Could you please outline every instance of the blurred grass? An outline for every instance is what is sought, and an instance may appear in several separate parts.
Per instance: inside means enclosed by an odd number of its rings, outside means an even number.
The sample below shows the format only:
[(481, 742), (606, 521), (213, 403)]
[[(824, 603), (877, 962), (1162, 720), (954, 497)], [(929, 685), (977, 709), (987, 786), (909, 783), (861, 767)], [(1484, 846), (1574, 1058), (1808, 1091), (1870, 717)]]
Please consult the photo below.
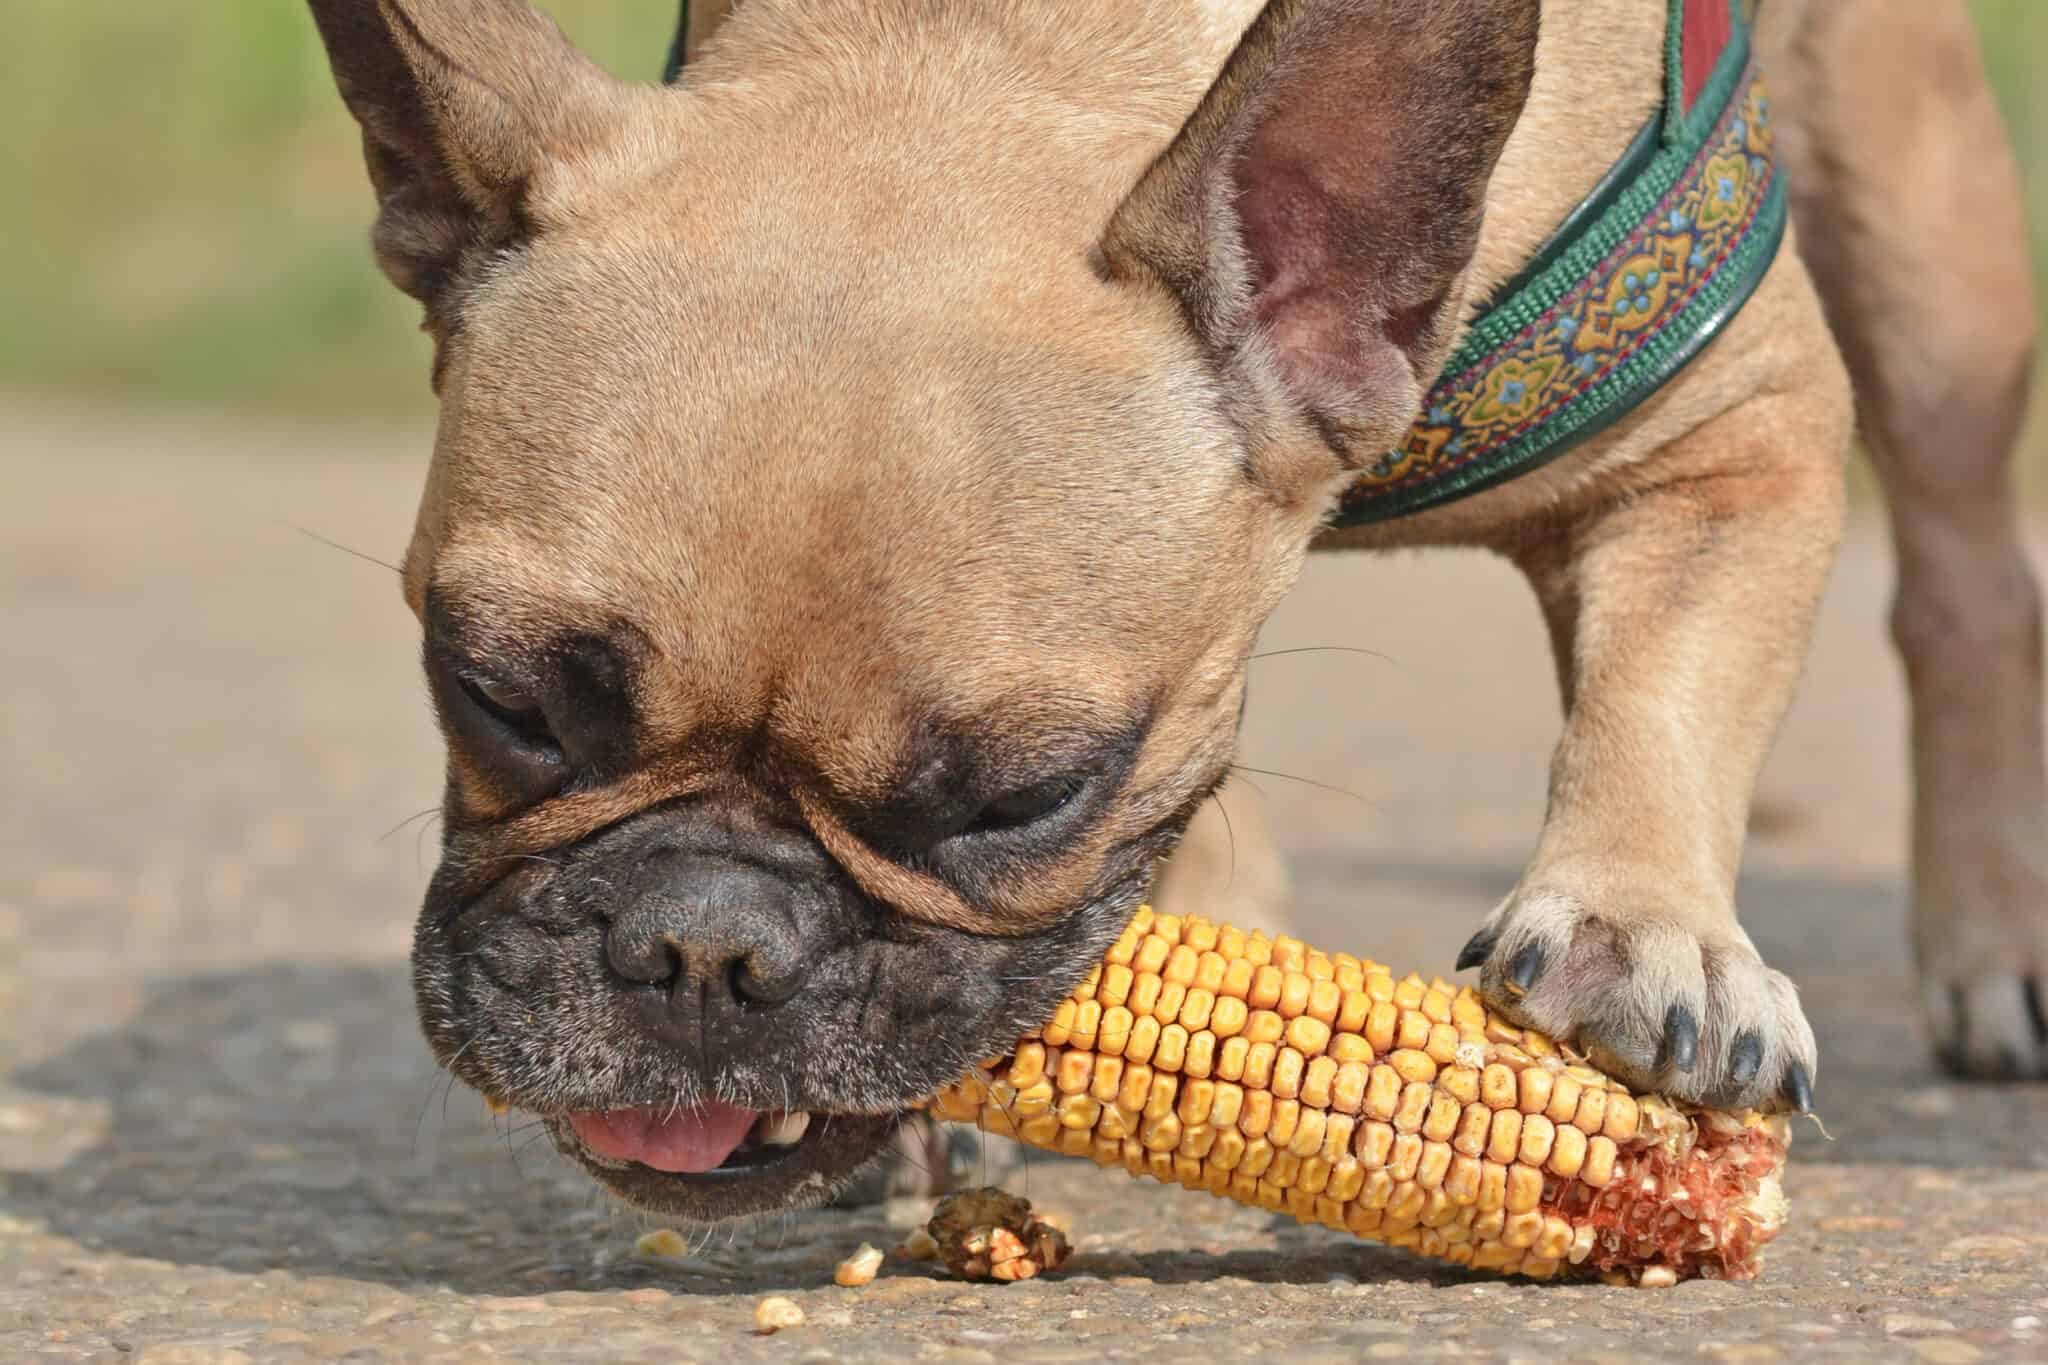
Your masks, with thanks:
[[(0, 56), (0, 125), (8, 128), (10, 203), (0, 222), (0, 389), (62, 391), (117, 400), (192, 400), (314, 413), (418, 414), (427, 411), (426, 344), (414, 330), (418, 310), (376, 276), (365, 246), (371, 204), (354, 127), (339, 104), (302, 0), (25, 0), (9, 7), (9, 40)], [(2048, 267), (2048, 86), (2038, 73), (2048, 54), (2048, 0), (1973, 0), (1987, 58), (2027, 176), (2036, 259)], [(675, 15), (673, 0), (543, 0), (574, 38), (609, 68), (631, 78), (656, 79)], [(2045, 422), (2036, 418), (2033, 465), (2044, 468)]]
[[(340, 104), (303, 0), (25, 0), (8, 6), (8, 40), (0, 57), (0, 126), (7, 128), (9, 201), (0, 226), (0, 387), (144, 400), (190, 400), (324, 413), (428, 411), (427, 342), (415, 332), (418, 308), (387, 285), (368, 260), (367, 231), (373, 205), (355, 127)], [(593, 56), (623, 76), (658, 80), (675, 14), (674, 0), (555, 0), (546, 7)]]

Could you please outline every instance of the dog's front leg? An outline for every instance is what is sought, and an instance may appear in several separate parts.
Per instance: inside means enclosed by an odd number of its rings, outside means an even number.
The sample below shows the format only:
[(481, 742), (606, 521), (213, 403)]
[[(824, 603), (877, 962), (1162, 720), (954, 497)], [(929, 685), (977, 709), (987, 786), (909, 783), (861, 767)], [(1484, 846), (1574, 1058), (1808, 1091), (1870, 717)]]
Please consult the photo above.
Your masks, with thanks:
[(1816, 1047), (1790, 981), (1764, 964), (1736, 918), (1734, 887), (1754, 783), (1774, 730), (1790, 700), (1841, 524), (1842, 406), (1826, 391), (1753, 399), (1657, 456), (1658, 481), (1576, 514), (1560, 531), (1516, 545), (1512, 552), (1534, 584), (1552, 630), (1567, 720), (1551, 769), (1548, 811), (1537, 851), (1519, 884), (1467, 947), (1459, 966), (1481, 966), (1483, 993), (1523, 1021), (1586, 1046), (1600, 1063), (1642, 1085), (1719, 1104), (1810, 1103)]

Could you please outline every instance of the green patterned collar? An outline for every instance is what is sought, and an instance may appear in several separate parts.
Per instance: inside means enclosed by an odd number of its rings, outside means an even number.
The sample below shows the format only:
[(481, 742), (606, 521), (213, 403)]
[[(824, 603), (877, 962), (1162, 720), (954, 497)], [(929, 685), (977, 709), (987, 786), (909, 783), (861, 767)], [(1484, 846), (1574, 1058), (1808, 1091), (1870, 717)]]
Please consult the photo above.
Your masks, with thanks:
[[(1333, 525), (1361, 525), (1441, 506), (1541, 466), (1617, 421), (1698, 355), (1751, 295), (1776, 255), (1787, 219), (1785, 190), (1774, 163), (1768, 101), (1751, 53), (1746, 7), (1724, 0), (1670, 0), (1666, 100), (1623, 157), (1522, 272), (1489, 301), (1429, 393), (1425, 409), (1403, 443), (1370, 466), (1341, 502)], [(1711, 63), (1684, 49), (1686, 43), (1713, 44)]]

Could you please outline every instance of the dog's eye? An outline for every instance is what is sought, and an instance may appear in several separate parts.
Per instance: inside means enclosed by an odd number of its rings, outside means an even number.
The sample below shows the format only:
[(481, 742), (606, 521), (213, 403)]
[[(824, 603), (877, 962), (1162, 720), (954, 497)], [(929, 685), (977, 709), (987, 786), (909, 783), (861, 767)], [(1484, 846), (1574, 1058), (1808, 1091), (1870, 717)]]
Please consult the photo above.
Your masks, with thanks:
[(962, 832), (968, 834), (992, 833), (1024, 827), (1049, 817), (1063, 808), (1080, 792), (1084, 784), (1080, 778), (1060, 777), (1010, 792), (985, 805)]
[(543, 707), (532, 696), (516, 688), (488, 679), (464, 674), (460, 679), (463, 691), (479, 708), (522, 735), (537, 739), (547, 739), (551, 735)]

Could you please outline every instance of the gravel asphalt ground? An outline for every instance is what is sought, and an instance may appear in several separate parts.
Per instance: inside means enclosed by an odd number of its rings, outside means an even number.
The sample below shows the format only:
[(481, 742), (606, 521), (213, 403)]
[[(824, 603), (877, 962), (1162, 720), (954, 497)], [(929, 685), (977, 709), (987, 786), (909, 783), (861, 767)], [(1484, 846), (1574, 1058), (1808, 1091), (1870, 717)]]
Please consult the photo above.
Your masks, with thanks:
[[(135, 416), (17, 404), (0, 413), (0, 1287), (0, 1359), (214, 1362), (290, 1360), (1171, 1360), (2048, 1360), (2048, 1086), (1967, 1088), (1934, 1071), (1917, 1030), (1904, 940), (1902, 695), (1883, 629), (1889, 564), (1879, 523), (1858, 521), (1836, 575), (1801, 698), (1764, 777), (1743, 895), (1745, 920), (1767, 956), (1798, 979), (1821, 1038), (1820, 1108), (1832, 1139), (1802, 1129), (1789, 1182), (1794, 1216), (1761, 1281), (1649, 1291), (1501, 1283), (1434, 1267), (1258, 1213), (1041, 1159), (1011, 1183), (1074, 1219), (1079, 1252), (1063, 1275), (1016, 1287), (969, 1287), (895, 1261), (866, 1289), (832, 1287), (831, 1266), (863, 1240), (892, 1245), (925, 1211), (915, 1203), (806, 1215), (719, 1232), (680, 1259), (638, 1255), (642, 1218), (607, 1204), (533, 1132), (493, 1122), (473, 1096), (447, 1094), (414, 1031), (404, 963), (411, 918), (433, 858), (440, 757), (415, 674), (416, 638), (388, 570), (327, 547), (298, 528), (388, 560), (402, 551), (428, 439), (424, 432), (269, 425), (178, 412)], [(1295, 877), (1300, 933), (1438, 971), (1512, 879), (1535, 834), (1556, 702), (1534, 603), (1509, 571), (1474, 556), (1319, 561), (1267, 633), (1268, 648), (1345, 644), (1378, 653), (1281, 653), (1256, 664), (1245, 764), (1304, 779), (1253, 776)], [(764, 1293), (794, 1297), (809, 1322), (769, 1339), (747, 1330)]]

